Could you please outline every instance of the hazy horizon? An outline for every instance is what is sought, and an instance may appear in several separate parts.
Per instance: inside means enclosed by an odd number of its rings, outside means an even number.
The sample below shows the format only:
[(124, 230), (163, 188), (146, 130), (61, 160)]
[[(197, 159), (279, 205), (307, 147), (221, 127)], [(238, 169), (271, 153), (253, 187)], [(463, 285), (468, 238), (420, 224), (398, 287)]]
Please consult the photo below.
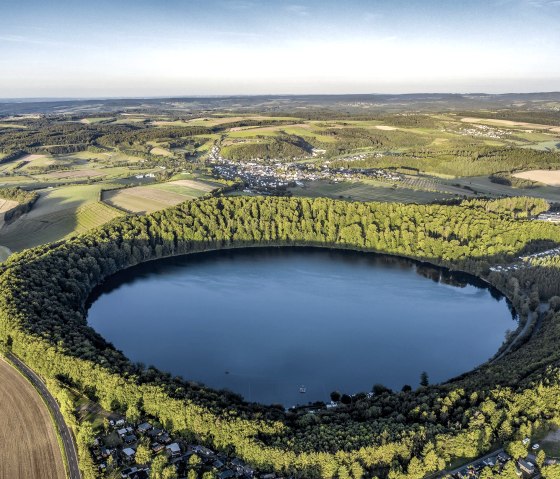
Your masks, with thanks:
[(24, 0), (5, 4), (0, 22), (0, 99), (48, 98), (69, 99), (292, 95), (441, 93), (520, 93), (558, 91), (560, 86), (560, 0), (475, 0), (468, 2), (429, 0), (418, 2), (399, 0), (352, 0), (342, 4), (331, 0), (285, 1), (223, 0), (111, 1), (102, 0), (94, 4), (61, 0), (46, 4), (37, 0)]
[(556, 90), (544, 91), (505, 91), (501, 93), (492, 93), (481, 91), (460, 92), (458, 91), (436, 91), (432, 92), (418, 91), (406, 91), (399, 93), (390, 92), (386, 93), (368, 92), (346, 93), (262, 93), (256, 94), (248, 93), (244, 94), (242, 93), (203, 95), (175, 95), (171, 94), (167, 95), (162, 95), (114, 96), (85, 96), (65, 97), (61, 96), (19, 97), (0, 97), (0, 101), (23, 101), (27, 102), (40, 101), (68, 101), (111, 100), (164, 100), (170, 98), (199, 98), (203, 99), (220, 98), (256, 98), (261, 97), (265, 98), (282, 97), (304, 97), (315, 96), (319, 97), (338, 96), (390, 96), (443, 95), (504, 95), (560, 94), (560, 89)]

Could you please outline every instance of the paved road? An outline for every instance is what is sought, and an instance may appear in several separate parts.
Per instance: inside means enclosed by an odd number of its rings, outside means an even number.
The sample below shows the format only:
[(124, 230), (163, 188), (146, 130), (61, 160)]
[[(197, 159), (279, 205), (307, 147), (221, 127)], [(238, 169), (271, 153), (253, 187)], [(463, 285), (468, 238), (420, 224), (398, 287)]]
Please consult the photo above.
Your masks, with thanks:
[(20, 360), (12, 354), (7, 354), (8, 359), (29, 379), (45, 400), (53, 415), (62, 440), (70, 472), (69, 479), (81, 479), (76, 448), (73, 437), (69, 429), (64, 420), (57, 402), (47, 389), (44, 383), (40, 377)]
[(535, 324), (535, 326), (531, 332), (530, 339), (537, 333), (540, 328), (543, 318), (549, 310), (549, 304), (541, 302), (539, 306), (538, 310), (530, 313), (524, 326), (521, 331), (518, 332), (515, 337), (510, 343), (506, 349), (496, 357), (489, 362), (492, 363), (502, 358), (512, 350), (513, 346), (517, 344), (520, 340), (524, 339), (526, 335), (529, 328)]
[(461, 470), (467, 467), (491, 457), (495, 456), (504, 451), (503, 447), (478, 458), (474, 459), (468, 463), (461, 466), (455, 469), (448, 471), (443, 471), (439, 474), (446, 474), (453, 475), (457, 473)]

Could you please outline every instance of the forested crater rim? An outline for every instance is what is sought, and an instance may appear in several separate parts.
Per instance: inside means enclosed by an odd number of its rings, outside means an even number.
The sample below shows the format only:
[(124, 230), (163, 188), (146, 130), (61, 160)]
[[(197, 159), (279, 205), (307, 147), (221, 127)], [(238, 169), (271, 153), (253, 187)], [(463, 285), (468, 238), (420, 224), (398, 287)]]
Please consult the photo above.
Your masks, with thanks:
[[(479, 430), (477, 424), (462, 423), (460, 418), (474, 417), (489, 398), (505, 411), (518, 415), (517, 400), (533, 405), (535, 391), (551, 405), (538, 417), (555, 413), (555, 363), (558, 359), (555, 309), (543, 319), (540, 332), (507, 353), (507, 361), (499, 359), (446, 384), (397, 394), (355, 398), (354, 407), (344, 410), (344, 424), (323, 422), (316, 416), (328, 441), (317, 441), (318, 429), (309, 424), (302, 429), (296, 417), (274, 407), (247, 404), (234, 394), (203, 389), (194, 384), (182, 382), (157, 371), (142, 372), (86, 325), (85, 303), (93, 287), (116, 272), (147, 260), (233, 246), (317, 245), (371, 251), (411, 258), (479, 275), (512, 297), (515, 306), (525, 305), (530, 298), (515, 295), (520, 282), (508, 282), (503, 275), (489, 271), (493, 264), (508, 264), (521, 255), (541, 251), (560, 243), (560, 230), (553, 224), (517, 219), (517, 207), (529, 215), (535, 203), (529, 198), (510, 198), (503, 200), (468, 200), (456, 205), (414, 205), (346, 202), (337, 200), (275, 197), (222, 197), (190, 202), (151, 215), (124, 217), (76, 238), (18, 253), (0, 267), (0, 340), (44, 378), (65, 382), (97, 400), (106, 410), (136, 411), (169, 423), (172, 430), (183, 430), (212, 442), (219, 448), (233, 447), (248, 462), (280, 471), (306, 471), (308, 477), (332, 477), (332, 471), (367, 456), (366, 463), (387, 465), (399, 459), (404, 469), (415, 455), (412, 444), (428, 447), (441, 457), (462, 457), (465, 443), (473, 448), (472, 455), (488, 450), (498, 436), (496, 431), (474, 442), (469, 438)], [(461, 400), (461, 407), (449, 409), (440, 419), (442, 402)], [(427, 416), (415, 412), (420, 405), (436, 412)], [(363, 417), (362, 410), (374, 414), (373, 421)], [(338, 417), (337, 411), (326, 411), (328, 418)], [(380, 442), (382, 431), (388, 431), (389, 437)]]

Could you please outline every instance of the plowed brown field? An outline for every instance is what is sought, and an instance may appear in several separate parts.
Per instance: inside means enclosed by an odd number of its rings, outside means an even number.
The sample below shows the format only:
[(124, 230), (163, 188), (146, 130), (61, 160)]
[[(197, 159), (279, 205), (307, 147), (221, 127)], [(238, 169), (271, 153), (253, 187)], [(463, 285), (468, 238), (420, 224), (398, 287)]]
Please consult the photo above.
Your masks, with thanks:
[(21, 479), (62, 479), (66, 478), (61, 452), (55, 431), (55, 427), (47, 407), (40, 396), (26, 379), (10, 365), (0, 358), (0, 478)]

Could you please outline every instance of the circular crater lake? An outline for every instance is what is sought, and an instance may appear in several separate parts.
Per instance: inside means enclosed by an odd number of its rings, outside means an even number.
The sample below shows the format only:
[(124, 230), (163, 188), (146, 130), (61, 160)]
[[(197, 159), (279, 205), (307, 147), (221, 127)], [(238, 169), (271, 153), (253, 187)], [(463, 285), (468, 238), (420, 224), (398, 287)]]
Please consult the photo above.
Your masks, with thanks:
[(431, 382), (442, 382), (472, 369), (494, 355), (504, 340), (506, 331), (517, 328), (516, 318), (504, 296), (472, 276), (452, 273), (403, 259), (369, 253), (309, 248), (251, 248), (195, 254), (147, 263), (118, 273), (95, 290), (90, 299), (89, 324), (131, 359), (218, 389), (225, 388), (240, 394), (248, 401), (289, 406), (318, 400), (328, 401), (331, 390), (351, 394), (370, 391), (374, 384), (379, 383), (396, 390), (407, 384), (417, 388), (422, 370), (427, 372)]

